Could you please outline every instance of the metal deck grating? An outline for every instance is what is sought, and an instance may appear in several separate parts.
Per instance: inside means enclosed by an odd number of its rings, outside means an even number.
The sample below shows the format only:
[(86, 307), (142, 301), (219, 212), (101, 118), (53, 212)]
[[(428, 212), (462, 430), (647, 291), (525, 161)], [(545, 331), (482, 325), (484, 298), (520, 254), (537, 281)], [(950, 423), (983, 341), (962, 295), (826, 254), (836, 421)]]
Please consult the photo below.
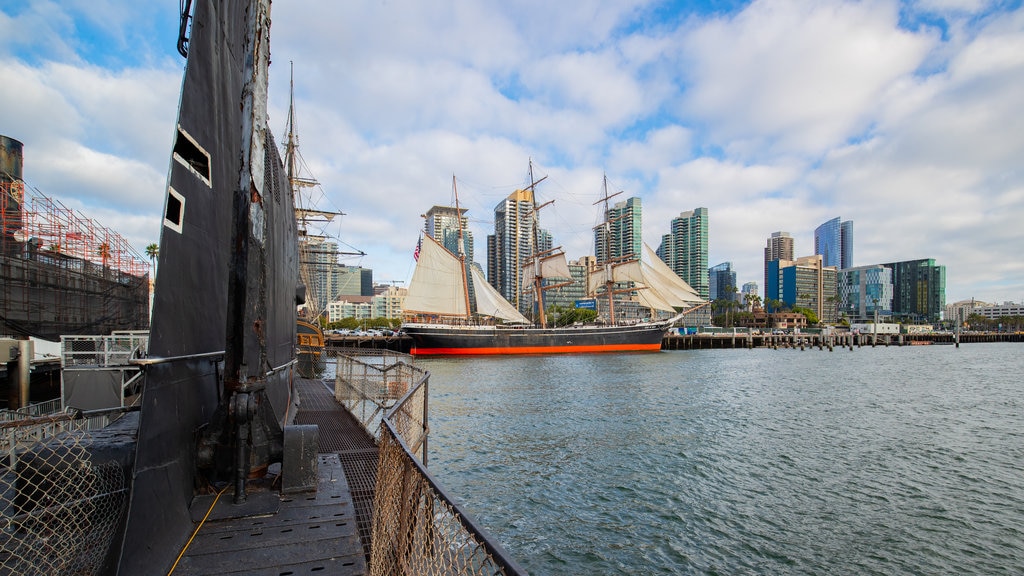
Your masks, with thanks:
[(378, 458), (378, 449), (375, 441), (362, 427), (357, 420), (334, 399), (333, 392), (323, 381), (302, 379), (297, 381), (297, 389), (301, 399), (296, 424), (314, 424), (318, 425), (319, 451), (323, 454), (330, 453), (338, 456), (350, 491), (359, 535), (368, 562), (371, 544), (373, 504)]
[(250, 498), (252, 508), (275, 508), (265, 513), (232, 505), (230, 495), (215, 501), (213, 496), (202, 496), (193, 502), (193, 515), (202, 515), (213, 506), (209, 521), (203, 524), (175, 571), (179, 574), (247, 574), (272, 576), (317, 572), (355, 576), (368, 574), (365, 548), (360, 540), (355, 516), (356, 510), (340, 461), (336, 455), (321, 455), (318, 460), (318, 488), (316, 492), (281, 496), (271, 493), (253, 494)]

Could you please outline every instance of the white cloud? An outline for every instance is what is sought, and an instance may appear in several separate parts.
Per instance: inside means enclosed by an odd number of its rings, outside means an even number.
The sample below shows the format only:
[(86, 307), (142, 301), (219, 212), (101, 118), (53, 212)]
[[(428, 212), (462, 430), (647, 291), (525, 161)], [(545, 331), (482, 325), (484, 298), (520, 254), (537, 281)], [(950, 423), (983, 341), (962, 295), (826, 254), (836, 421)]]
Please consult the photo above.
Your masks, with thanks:
[[(701, 205), (710, 208), (710, 263), (734, 261), (741, 281), (763, 282), (761, 257), (767, 235), (781, 229), (794, 235), (799, 255), (812, 253), (812, 229), (834, 216), (855, 220), (855, 264), (930, 257), (947, 266), (947, 298), (1021, 299), (1024, 274), (1016, 253), (1024, 209), (1024, 179), (1018, 161), (1024, 154), (1024, 11), (971, 0), (820, 2), (758, 0), (723, 17), (681, 13), (675, 20), (648, 22), (655, 10), (645, 2), (591, 1), (553, 4), (530, 0), (494, 5), (476, 1), (331, 3), (308, 1), (273, 5), (271, 119), (277, 137), (284, 129), (288, 63), (294, 60), (302, 154), (327, 195), (328, 208), (342, 210), (341, 239), (370, 254), (361, 260), (380, 279), (407, 279), (421, 212), (451, 201), (451, 174), (459, 179), (460, 202), (469, 209), (481, 264), (494, 204), (527, 181), (526, 159), (534, 158), (544, 198), (557, 200), (541, 218), (573, 259), (590, 251), (603, 172), (616, 190), (643, 197), (646, 240), (655, 246), (673, 216)], [(126, 227), (143, 248), (157, 233), (183, 60), (174, 55), (177, 10), (109, 0), (100, 4), (33, 2), (25, 10), (0, 12), (0, 74), (19, 88), (0, 92), (0, 130), (26, 143), (26, 178), (42, 190)]]
[(892, 82), (915, 71), (935, 39), (897, 29), (898, 7), (895, 2), (871, 1), (855, 4), (834, 2), (816, 3), (758, 0), (738, 15), (706, 22), (687, 34), (682, 43), (685, 55), (682, 73), (690, 77), (691, 85), (684, 99), (686, 113), (703, 119), (715, 140), (753, 139), (761, 155), (765, 146), (811, 155), (838, 144), (869, 126), (879, 97)]

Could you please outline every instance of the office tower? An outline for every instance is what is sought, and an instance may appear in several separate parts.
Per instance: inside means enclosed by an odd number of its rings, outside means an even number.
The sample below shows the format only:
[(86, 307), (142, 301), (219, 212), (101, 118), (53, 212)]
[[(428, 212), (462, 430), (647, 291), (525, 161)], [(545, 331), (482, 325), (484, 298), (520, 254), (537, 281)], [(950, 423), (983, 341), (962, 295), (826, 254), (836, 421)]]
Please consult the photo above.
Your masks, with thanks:
[(851, 323), (874, 322), (877, 313), (878, 320), (888, 320), (892, 315), (893, 291), (892, 270), (882, 265), (868, 265), (839, 270), (838, 283), (839, 312), (846, 315)]
[(819, 322), (833, 324), (837, 319), (837, 268), (824, 266), (821, 255), (816, 255), (798, 258), (794, 261), (776, 260), (769, 264), (778, 269), (778, 284), (780, 288), (780, 300), (790, 307), (808, 308), (816, 313)]
[(445, 206), (433, 206), (425, 215), (424, 229), (426, 234), (436, 239), (450, 251), (454, 254), (459, 255), (458, 242), (460, 226), (461, 227), (466, 260), (468, 262), (474, 262), (474, 245), (472, 232), (468, 228), (468, 219), (465, 215), (467, 209)]
[(738, 301), (739, 294), (736, 288), (736, 274), (732, 267), (732, 262), (725, 262), (709, 268), (709, 293), (711, 301), (728, 298)]
[(935, 264), (934, 259), (920, 259), (916, 260), (882, 264), (883, 266), (892, 270), (893, 297), (892, 310), (894, 319), (920, 323), (938, 323), (945, 308), (945, 266)]
[(841, 221), (838, 216), (820, 225), (814, 232), (815, 254), (822, 255), (825, 266), (832, 266), (842, 269), (852, 267), (853, 243), (853, 221)]
[(521, 309), (530, 305), (521, 297), (521, 266), (533, 254), (535, 249), (542, 250), (551, 248), (552, 242), (551, 236), (547, 231), (540, 229), (535, 230), (534, 205), (534, 198), (532, 190), (516, 190), (494, 208), (494, 234), (488, 236), (488, 256), (487, 269), (489, 282), (502, 296)]
[(691, 211), (682, 213), (671, 221), (669, 234), (663, 236), (657, 254), (678, 276), (689, 284), (703, 299), (709, 299), (709, 282), (707, 261), (708, 257), (708, 209), (702, 207)]
[(608, 209), (606, 214), (607, 232), (604, 224), (600, 225), (594, 229), (594, 248), (598, 263), (603, 264), (607, 259), (612, 261), (623, 258), (640, 257), (642, 246), (642, 212), (641, 199), (637, 196), (618, 203)]
[(794, 241), (788, 232), (779, 231), (771, 233), (764, 251), (764, 286), (765, 290), (764, 299), (780, 300), (777, 271), (777, 265), (774, 269), (774, 273), (770, 273), (769, 266), (770, 262), (782, 260), (792, 261), (794, 257)]

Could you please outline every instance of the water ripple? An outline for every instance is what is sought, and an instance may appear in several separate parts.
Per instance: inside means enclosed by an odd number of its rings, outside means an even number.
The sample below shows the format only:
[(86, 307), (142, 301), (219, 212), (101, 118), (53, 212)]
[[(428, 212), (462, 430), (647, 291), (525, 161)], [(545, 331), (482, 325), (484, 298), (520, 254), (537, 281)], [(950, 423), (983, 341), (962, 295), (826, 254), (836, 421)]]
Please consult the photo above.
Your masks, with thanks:
[(985, 344), (960, 347), (869, 348), (831, 352), (783, 350), (672, 352), (658, 354), (428, 360), (420, 364), (431, 372), (431, 470), (532, 574), (1024, 574), (1024, 387), (1019, 379), (1024, 363), (1019, 344)]

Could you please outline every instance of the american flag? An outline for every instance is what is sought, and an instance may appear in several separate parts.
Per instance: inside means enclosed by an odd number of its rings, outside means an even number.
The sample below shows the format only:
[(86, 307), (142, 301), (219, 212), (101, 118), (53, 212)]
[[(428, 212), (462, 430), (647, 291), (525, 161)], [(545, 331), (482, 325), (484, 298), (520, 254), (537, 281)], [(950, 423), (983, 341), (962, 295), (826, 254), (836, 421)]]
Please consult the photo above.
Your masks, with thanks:
[(416, 247), (414, 251), (414, 261), (418, 261), (421, 246), (422, 238), (419, 238)]

